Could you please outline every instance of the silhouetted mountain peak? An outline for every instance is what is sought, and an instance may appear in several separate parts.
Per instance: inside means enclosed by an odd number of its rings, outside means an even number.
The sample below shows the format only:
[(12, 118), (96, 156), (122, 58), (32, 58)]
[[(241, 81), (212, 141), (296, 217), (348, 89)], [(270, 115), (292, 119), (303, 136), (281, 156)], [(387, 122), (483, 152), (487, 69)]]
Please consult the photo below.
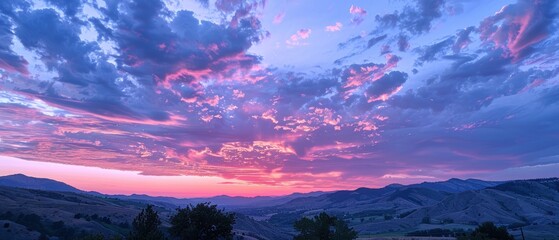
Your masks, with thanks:
[(389, 188), (400, 188), (405, 186), (406, 185), (395, 183), (387, 185), (384, 187)]
[(11, 175), (5, 176), (0, 177), (0, 186), (4, 186), (21, 188), (41, 190), (55, 191), (72, 192), (82, 192), (82, 191), (69, 185), (65, 183), (50, 179), (44, 178), (38, 178), (32, 177), (22, 174), (15, 174)]
[(466, 181), (458, 178), (452, 178), (447, 181), (449, 182), (461, 182)]

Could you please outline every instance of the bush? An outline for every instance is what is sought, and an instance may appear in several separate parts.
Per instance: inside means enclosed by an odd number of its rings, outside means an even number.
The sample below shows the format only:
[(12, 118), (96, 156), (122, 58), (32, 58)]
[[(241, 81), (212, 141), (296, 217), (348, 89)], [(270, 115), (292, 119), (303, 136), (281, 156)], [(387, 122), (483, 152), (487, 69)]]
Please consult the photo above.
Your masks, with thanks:
[(201, 203), (194, 206), (191, 205), (182, 209), (178, 209), (176, 214), (171, 217), (171, 226), (168, 232), (173, 236), (183, 240), (194, 240), (203, 239), (207, 240), (228, 239), (232, 239), (233, 235), (232, 232), (235, 221), (235, 215), (232, 213), (227, 213), (222, 210), (217, 209), (217, 205), (210, 205), (210, 203)]
[(495, 226), (492, 222), (485, 222), (477, 227), (469, 236), (459, 237), (458, 240), (510, 240), (514, 240), (514, 236), (510, 235), (505, 227), (499, 227)]
[(348, 226), (343, 220), (341, 220), (334, 216), (330, 216), (324, 212), (311, 219), (305, 217), (299, 220), (294, 223), (294, 228), (300, 233), (293, 240), (327, 240), (331, 239), (342, 240), (351, 240), (357, 238), (357, 232), (350, 228)]

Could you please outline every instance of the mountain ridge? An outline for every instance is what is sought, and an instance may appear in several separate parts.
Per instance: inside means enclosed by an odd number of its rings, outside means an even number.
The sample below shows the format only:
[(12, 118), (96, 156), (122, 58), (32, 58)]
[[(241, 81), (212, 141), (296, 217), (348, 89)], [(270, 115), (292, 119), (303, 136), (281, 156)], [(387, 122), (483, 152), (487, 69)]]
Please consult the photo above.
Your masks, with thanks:
[(0, 186), (6, 186), (23, 188), (27, 189), (44, 190), (56, 191), (65, 192), (83, 192), (83, 191), (63, 182), (54, 180), (53, 179), (32, 177), (22, 174), (12, 174), (14, 175), (0, 176)]
[(128, 200), (147, 201), (155, 203), (159, 202), (168, 204), (172, 204), (179, 207), (183, 207), (190, 204), (194, 204), (202, 202), (211, 202), (223, 206), (235, 208), (247, 206), (255, 207), (263, 207), (284, 204), (300, 198), (317, 197), (327, 194), (339, 195), (343, 197), (345, 192), (350, 194), (355, 192), (366, 195), (365, 197), (374, 192), (384, 192), (390, 190), (406, 188), (417, 186), (428, 188), (435, 186), (445, 185), (437, 188), (452, 192), (456, 192), (460, 185), (448, 183), (446, 182), (464, 182), (473, 181), (489, 183), (489, 181), (474, 179), (463, 180), (454, 178), (446, 181), (432, 182), (426, 182), (415, 184), (405, 185), (394, 183), (381, 188), (373, 188), (361, 187), (354, 190), (342, 190), (325, 192), (323, 191), (316, 191), (305, 193), (301, 193), (297, 192), (286, 195), (276, 196), (258, 196), (250, 197), (238, 196), (220, 195), (204, 198), (181, 198), (165, 196), (153, 196), (145, 194), (132, 194), (128, 195), (122, 194), (105, 194), (93, 191), (84, 191), (62, 182), (46, 178), (38, 178), (29, 176), (22, 174), (12, 174), (14, 175), (0, 176), (0, 186), (7, 186), (31, 189), (57, 191), (78, 192), (96, 195), (112, 197)]

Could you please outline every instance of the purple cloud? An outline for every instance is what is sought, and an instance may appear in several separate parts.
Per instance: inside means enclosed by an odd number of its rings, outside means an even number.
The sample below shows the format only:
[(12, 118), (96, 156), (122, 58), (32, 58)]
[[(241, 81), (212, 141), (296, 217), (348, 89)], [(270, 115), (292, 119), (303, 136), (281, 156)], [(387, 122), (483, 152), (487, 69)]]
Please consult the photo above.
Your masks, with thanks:
[(397, 27), (403, 30), (405, 30), (412, 34), (418, 34), (427, 33), (431, 28), (433, 20), (440, 18), (442, 15), (445, 4), (445, 0), (426, 0), (424, 1), (417, 1), (415, 6), (406, 6), (401, 13), (396, 11), (394, 13), (376, 16), (376, 21), (384, 27), (394, 28)]
[[(182, 175), (213, 176), (265, 185), (349, 188), (379, 182), (483, 176), (503, 169), (543, 163), (559, 153), (554, 119), (558, 118), (557, 71), (557, 34), (551, 30), (557, 21), (550, 1), (511, 3), (490, 16), (477, 19), (465, 2), (459, 17), (465, 26), (443, 26), (433, 31), (435, 24), (444, 17), (444, 24), (453, 23), (456, 11), (444, 1), (419, 1), (388, 14), (368, 3), (350, 8), (354, 23), (362, 22), (367, 13), (376, 15), (377, 25), (356, 24), (336, 33), (324, 32), (341, 28), (330, 18), (300, 26), (272, 23), (278, 8), (268, 9), (265, 1), (227, 0), (213, 2), (201, 1), (202, 12), (171, 8), (162, 1), (106, 1), (102, 4), (49, 0), (43, 9), (32, 8), (26, 1), (0, 1), (0, 64), (0, 154), (32, 160), (136, 171), (149, 175)], [(347, 5), (332, 3), (344, 10), (337, 20), (347, 17)], [(307, 47), (289, 48), (283, 43), (287, 40)], [(286, 10), (297, 12), (297, 6)]]

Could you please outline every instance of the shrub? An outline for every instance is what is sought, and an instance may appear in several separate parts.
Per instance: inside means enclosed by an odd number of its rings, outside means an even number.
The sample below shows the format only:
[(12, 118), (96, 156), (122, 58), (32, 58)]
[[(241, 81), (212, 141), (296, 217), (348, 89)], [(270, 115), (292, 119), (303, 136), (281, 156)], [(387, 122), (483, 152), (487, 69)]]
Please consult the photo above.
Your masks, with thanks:
[(222, 210), (217, 209), (217, 205), (210, 205), (210, 203), (201, 203), (194, 206), (191, 205), (183, 209), (179, 209), (175, 215), (171, 217), (171, 226), (168, 232), (173, 236), (183, 240), (195, 240), (199, 239), (214, 240), (225, 238), (226, 239), (232, 239), (233, 235), (232, 232), (235, 221), (235, 215), (232, 213), (227, 213)]
[(298, 240), (327, 240), (331, 239), (342, 240), (351, 240), (357, 238), (357, 232), (350, 228), (348, 226), (343, 220), (341, 220), (334, 216), (330, 216), (324, 212), (323, 212), (311, 219), (305, 217), (299, 220), (294, 223), (294, 228), (300, 233), (293, 239)]

